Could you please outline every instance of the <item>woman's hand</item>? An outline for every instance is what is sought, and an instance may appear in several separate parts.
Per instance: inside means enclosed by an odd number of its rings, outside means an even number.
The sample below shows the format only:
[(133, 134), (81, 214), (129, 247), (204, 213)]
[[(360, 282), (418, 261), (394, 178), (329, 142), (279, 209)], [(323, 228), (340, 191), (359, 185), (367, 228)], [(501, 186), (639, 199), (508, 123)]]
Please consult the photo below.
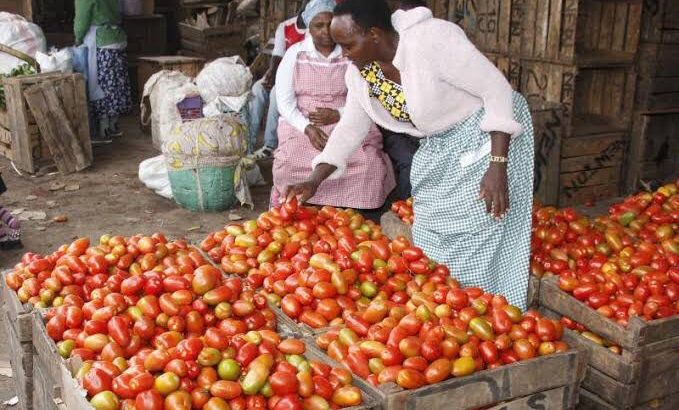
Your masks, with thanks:
[(324, 148), (329, 138), (321, 129), (314, 125), (308, 125), (305, 129), (305, 134), (308, 138), (313, 147), (319, 151), (323, 151)]
[(290, 186), (287, 187), (284, 195), (287, 203), (294, 198), (297, 197), (300, 204), (305, 202), (314, 196), (318, 188), (337, 168), (336, 166), (325, 163), (321, 163), (316, 166), (307, 180), (301, 183)]
[(317, 108), (316, 111), (310, 114), (309, 118), (313, 125), (318, 126), (324, 126), (334, 124), (340, 121), (340, 114), (338, 110), (326, 108)]
[(485, 201), (487, 212), (492, 214), (498, 220), (502, 218), (509, 209), (509, 198), (507, 176), (507, 164), (491, 162), (489, 167), (481, 181), (480, 188), (480, 198)]
[(294, 198), (297, 198), (300, 204), (305, 202), (314, 196), (318, 188), (319, 184), (312, 180), (308, 180), (301, 183), (293, 185), (287, 187), (285, 194), (285, 199), (287, 203)]

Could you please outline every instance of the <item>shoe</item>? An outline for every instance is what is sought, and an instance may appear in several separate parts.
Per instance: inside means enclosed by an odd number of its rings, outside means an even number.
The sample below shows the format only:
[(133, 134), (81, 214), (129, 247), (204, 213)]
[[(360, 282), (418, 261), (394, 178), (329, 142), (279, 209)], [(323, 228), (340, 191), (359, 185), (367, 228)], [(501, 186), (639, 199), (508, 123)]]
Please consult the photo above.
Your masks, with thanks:
[(6, 251), (11, 250), (22, 249), (23, 245), (21, 241), (19, 240), (0, 240), (0, 250)]
[(253, 155), (256, 160), (260, 160), (269, 159), (273, 157), (274, 149), (267, 146), (263, 146), (263, 147), (256, 151), (255, 151)]
[(112, 140), (113, 139), (108, 136), (103, 137), (99, 135), (94, 138), (91, 139), (91, 143), (94, 145), (102, 145), (109, 144), (113, 142)]

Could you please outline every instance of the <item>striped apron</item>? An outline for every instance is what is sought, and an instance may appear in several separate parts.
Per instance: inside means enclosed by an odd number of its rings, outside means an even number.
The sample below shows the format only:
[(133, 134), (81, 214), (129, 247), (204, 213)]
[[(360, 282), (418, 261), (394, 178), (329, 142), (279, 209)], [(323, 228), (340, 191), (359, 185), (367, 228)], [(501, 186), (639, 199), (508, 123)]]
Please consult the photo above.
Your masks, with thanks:
[(488, 146), (490, 135), (479, 128), (485, 112), (483, 108), (443, 133), (424, 138), (413, 160), (411, 175), (415, 217), (413, 228), (414, 242), (432, 259), (449, 267), (453, 276), (466, 286), (478, 286), (490, 293), (504, 295), (510, 303), (522, 309), (526, 309), (529, 268), (534, 153), (532, 119), (524, 97), (515, 92), (513, 96), (515, 120), (523, 125), (523, 134), (512, 138), (509, 151), (508, 179), (510, 210), (502, 221), (497, 222), (486, 211), (484, 201), (479, 199), (480, 183), (489, 165)]

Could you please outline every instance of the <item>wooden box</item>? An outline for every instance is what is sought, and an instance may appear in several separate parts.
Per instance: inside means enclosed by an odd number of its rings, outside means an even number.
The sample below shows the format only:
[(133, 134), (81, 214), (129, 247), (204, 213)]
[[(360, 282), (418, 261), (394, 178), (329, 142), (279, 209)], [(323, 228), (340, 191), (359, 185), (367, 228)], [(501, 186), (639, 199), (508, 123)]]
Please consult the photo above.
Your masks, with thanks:
[(521, 89), (521, 63), (519, 59), (510, 56), (506, 56), (500, 53), (484, 52), (485, 56), (504, 74), (513, 89), (517, 90), (517, 91)]
[(31, 324), (32, 320), (31, 309), (22, 305), (15, 292), (6, 285), (5, 277), (8, 271), (2, 273), (1, 283), (0, 303), (3, 307), (0, 311), (6, 323), (4, 331), (7, 335), (8, 344), (7, 349), (9, 353), (11, 369), (13, 373), (12, 377), (21, 409), (26, 410), (32, 410), (33, 368), (32, 360), (33, 352)]
[(628, 327), (625, 328), (610, 320), (558, 288), (558, 277), (542, 279), (540, 291), (540, 305), (560, 316), (566, 316), (587, 327), (590, 331), (603, 337), (620, 346), (623, 350), (622, 355), (617, 355), (605, 348), (573, 332), (567, 332), (566, 339), (570, 345), (588, 350), (589, 364), (582, 388), (593, 398), (609, 405), (601, 408), (633, 409), (679, 393), (679, 316), (646, 322), (636, 317), (630, 318)]
[(265, 44), (269, 39), (274, 37), (276, 29), (281, 22), (298, 14), (302, 1), (303, 0), (260, 0), (260, 41)]
[(564, 125), (563, 114), (563, 104), (555, 103), (536, 98), (532, 98), (528, 100), (533, 122), (534, 134), (535, 166), (534, 171), (534, 199), (544, 204), (557, 204), (559, 196), (559, 173), (561, 158), (561, 148)]
[(159, 56), (155, 57), (140, 57), (138, 60), (137, 74), (138, 88), (138, 96), (143, 96), (144, 86), (149, 78), (154, 74), (162, 70), (170, 70), (182, 72), (191, 78), (195, 78), (205, 64), (205, 59), (185, 56)]
[(161, 55), (166, 52), (167, 44), (167, 33), (165, 17), (162, 15), (142, 15), (138, 16), (127, 16), (123, 19), (122, 26), (127, 36), (127, 53), (130, 60), (134, 60), (139, 57), (145, 55)]
[(524, 0), (522, 24), (521, 53), (522, 58), (558, 63), (588, 66), (632, 65), (639, 41), (642, 5), (642, 0)]
[(638, 89), (635, 101), (635, 109), (642, 111), (653, 111), (679, 108), (679, 44), (669, 44), (650, 43), (641, 45), (637, 66), (639, 76), (637, 85)]
[(517, 58), (520, 56), (521, 49), (524, 0), (451, 0), (447, 9), (443, 6), (441, 1), (431, 2), (436, 16), (456, 23), (461, 26), (469, 38), (481, 51), (496, 53)]
[(202, 29), (193, 26), (184, 22), (180, 22), (179, 27), (182, 50), (186, 51), (187, 55), (203, 57), (209, 60), (221, 57), (235, 55), (240, 55), (243, 51), (241, 46), (245, 33), (245, 24), (241, 22), (235, 22), (227, 25)]
[(664, 44), (675, 43), (679, 43), (679, 3), (675, 0), (655, 0), (651, 1), (644, 1), (643, 6), (641, 29), (641, 41), (647, 43), (659, 43)]
[(677, 177), (679, 168), (679, 108), (668, 112), (646, 113), (637, 113), (634, 118), (634, 123), (630, 140), (630, 146), (627, 158), (626, 188), (629, 192), (637, 191), (641, 188), (639, 184), (640, 180), (648, 181), (653, 180), (663, 181)]
[(84, 78), (79, 74), (71, 74), (51, 73), (8, 78), (3, 80), (7, 102), (6, 110), (0, 110), (0, 154), (13, 161), (19, 169), (32, 173), (38, 171), (40, 167), (51, 164), (53, 160), (53, 156), (26, 101), (25, 92), (35, 85), (51, 83), (60, 90), (59, 96), (64, 113), (75, 127), (74, 131), (77, 135), (85, 155), (91, 162), (92, 154), (89, 133), (89, 127), (87, 101)]
[[(491, 370), (484, 370), (465, 377), (449, 379), (437, 384), (425, 386), (415, 390), (405, 390), (392, 383), (379, 386), (377, 391), (383, 399), (382, 409), (387, 410), (412, 410), (419, 409), (438, 410), (451, 409), (468, 410), (481, 408), (504, 409), (546, 408), (551, 410), (574, 409), (577, 402), (577, 392), (580, 381), (584, 377), (586, 358), (582, 351), (572, 349), (566, 352), (541, 357), (504, 366)], [(340, 365), (328, 357), (326, 361), (334, 366)], [(307, 345), (316, 344), (313, 339), (307, 337)]]

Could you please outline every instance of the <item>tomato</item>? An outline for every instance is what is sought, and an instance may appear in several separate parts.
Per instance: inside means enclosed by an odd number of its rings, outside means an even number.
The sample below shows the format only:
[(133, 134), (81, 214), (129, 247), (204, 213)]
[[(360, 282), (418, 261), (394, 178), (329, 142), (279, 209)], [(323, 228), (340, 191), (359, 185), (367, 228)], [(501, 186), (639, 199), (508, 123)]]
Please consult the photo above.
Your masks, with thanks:
[(239, 383), (234, 381), (220, 380), (211, 385), (209, 390), (212, 396), (218, 397), (226, 400), (230, 400), (240, 396), (242, 392), (241, 387)]
[(469, 357), (461, 357), (453, 361), (452, 366), (451, 374), (455, 377), (463, 377), (472, 374), (476, 369), (476, 364), (473, 358)]
[(106, 391), (112, 390), (113, 377), (107, 373), (103, 370), (96, 368), (92, 368), (85, 376), (82, 380), (83, 388), (87, 391), (90, 396), (94, 396), (101, 392)]
[(164, 405), (164, 410), (191, 410), (191, 397), (189, 393), (185, 391), (176, 391), (171, 393), (165, 398)]
[(496, 344), (492, 341), (483, 341), (479, 346), (479, 353), (484, 362), (488, 364), (496, 363), (498, 360), (498, 350)]
[(269, 382), (273, 391), (277, 395), (282, 396), (288, 394), (296, 393), (299, 387), (299, 383), (296, 374), (282, 371), (279, 371), (272, 374), (269, 378)]
[(99, 410), (118, 410), (120, 406), (120, 402), (117, 396), (113, 392), (109, 391), (102, 391), (93, 396), (90, 403), (94, 409)]
[(154, 383), (154, 388), (160, 393), (165, 396), (167, 396), (174, 392), (179, 388), (180, 380), (178, 376), (171, 372), (167, 372), (157, 377)]
[(520, 360), (524, 360), (532, 358), (536, 356), (536, 350), (530, 342), (526, 339), (518, 339), (520, 340), (515, 340), (513, 346), (513, 350), (516, 354)]
[(447, 359), (443, 358), (435, 361), (430, 364), (425, 371), (424, 374), (427, 384), (435, 384), (440, 382), (448, 378), (451, 373), (451, 362)]
[(163, 398), (161, 394), (155, 390), (148, 390), (137, 394), (135, 401), (135, 409), (154, 410), (163, 410)]

